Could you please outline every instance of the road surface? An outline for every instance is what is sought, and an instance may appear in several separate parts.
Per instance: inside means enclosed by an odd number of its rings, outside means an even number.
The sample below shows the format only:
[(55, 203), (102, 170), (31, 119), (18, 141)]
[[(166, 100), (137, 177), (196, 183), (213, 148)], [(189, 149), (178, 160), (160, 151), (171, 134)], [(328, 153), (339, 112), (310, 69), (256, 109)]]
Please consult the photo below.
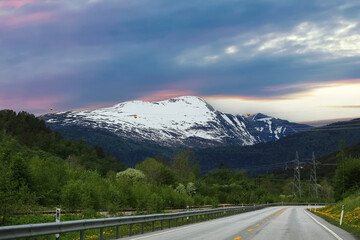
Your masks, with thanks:
[(328, 223), (322, 219), (308, 212), (305, 207), (283, 206), (285, 207), (271, 207), (259, 210), (217, 219), (159, 231), (123, 238), (127, 240), (131, 239), (135, 240), (186, 240), (190, 239), (239, 240), (237, 239), (268, 240), (359, 240), (347, 232), (335, 226)]

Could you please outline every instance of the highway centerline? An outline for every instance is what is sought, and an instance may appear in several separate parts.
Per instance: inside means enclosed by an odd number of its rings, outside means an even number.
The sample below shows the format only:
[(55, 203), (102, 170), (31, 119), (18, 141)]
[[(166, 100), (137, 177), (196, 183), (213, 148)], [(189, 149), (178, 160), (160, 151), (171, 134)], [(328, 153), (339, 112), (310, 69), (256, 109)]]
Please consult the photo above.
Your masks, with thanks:
[[(286, 208), (284, 208), (279, 211), (266, 216), (268, 221), (265, 223), (265, 221), (263, 220), (260, 222), (264, 223), (266, 224), (261, 225), (259, 223), (260, 221), (256, 221), (253, 225), (249, 225), (249, 227), (255, 225), (256, 228), (251, 228), (247, 230), (247, 232), (242, 231), (239, 233), (235, 235), (240, 236), (244, 239), (251, 239), (252, 236), (257, 234), (257, 232), (261, 231), (264, 227), (272, 221), (274, 221), (278, 215), (282, 213)], [(263, 219), (266, 217), (261, 218)], [(235, 237), (234, 239), (236, 239)]]

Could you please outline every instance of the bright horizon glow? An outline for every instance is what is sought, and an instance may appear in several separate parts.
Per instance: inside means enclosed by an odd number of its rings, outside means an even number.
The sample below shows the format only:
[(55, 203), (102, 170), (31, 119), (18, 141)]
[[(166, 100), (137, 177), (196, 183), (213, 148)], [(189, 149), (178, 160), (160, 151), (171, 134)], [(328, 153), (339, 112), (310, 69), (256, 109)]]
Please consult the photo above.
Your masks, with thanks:
[(203, 98), (216, 109), (229, 113), (244, 115), (248, 112), (252, 114), (261, 113), (269, 115), (273, 117), (284, 119), (291, 121), (299, 122), (316, 121), (329, 119), (350, 118), (355, 118), (360, 117), (360, 103), (359, 99), (360, 87), (360, 82), (351, 82), (343, 85), (337, 84), (340, 82), (330, 82), (326, 83), (319, 83), (317, 88), (317, 83), (310, 83), (307, 85), (315, 87), (298, 93), (282, 95), (277, 98), (263, 99), (256, 99), (236, 97), (218, 96), (204, 96)]

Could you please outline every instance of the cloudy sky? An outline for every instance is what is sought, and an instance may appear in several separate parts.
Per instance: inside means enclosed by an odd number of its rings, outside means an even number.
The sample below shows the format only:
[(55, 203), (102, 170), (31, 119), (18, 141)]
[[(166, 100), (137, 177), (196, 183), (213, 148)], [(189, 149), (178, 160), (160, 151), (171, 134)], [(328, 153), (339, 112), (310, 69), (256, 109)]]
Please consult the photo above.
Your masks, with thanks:
[(35, 114), (48, 113), (51, 106), (57, 111), (106, 106), (125, 101), (139, 99), (152, 101), (185, 95), (201, 96), (216, 108), (229, 113), (242, 114), (259, 112), (298, 122), (331, 119), (360, 117), (360, 0), (320, 0), (300, 1), (278, 0), (195, 0), (187, 1), (153, 0), (0, 0), (0, 109), (25, 110)]

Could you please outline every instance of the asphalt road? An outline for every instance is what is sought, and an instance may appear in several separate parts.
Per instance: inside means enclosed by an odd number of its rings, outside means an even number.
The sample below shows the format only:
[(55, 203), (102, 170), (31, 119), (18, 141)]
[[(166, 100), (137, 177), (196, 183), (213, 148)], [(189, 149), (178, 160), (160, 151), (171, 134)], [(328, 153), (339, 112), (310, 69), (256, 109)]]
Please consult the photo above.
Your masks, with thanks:
[(347, 232), (335, 226), (328, 223), (315, 215), (308, 212), (305, 207), (298, 207), (288, 206), (286, 207), (272, 207), (222, 218), (169, 229), (144, 234), (131, 237), (122, 238), (122, 239), (151, 240), (180, 240), (194, 239), (235, 240), (239, 239), (243, 240), (247, 239), (260, 240), (323, 240), (359, 240)]

